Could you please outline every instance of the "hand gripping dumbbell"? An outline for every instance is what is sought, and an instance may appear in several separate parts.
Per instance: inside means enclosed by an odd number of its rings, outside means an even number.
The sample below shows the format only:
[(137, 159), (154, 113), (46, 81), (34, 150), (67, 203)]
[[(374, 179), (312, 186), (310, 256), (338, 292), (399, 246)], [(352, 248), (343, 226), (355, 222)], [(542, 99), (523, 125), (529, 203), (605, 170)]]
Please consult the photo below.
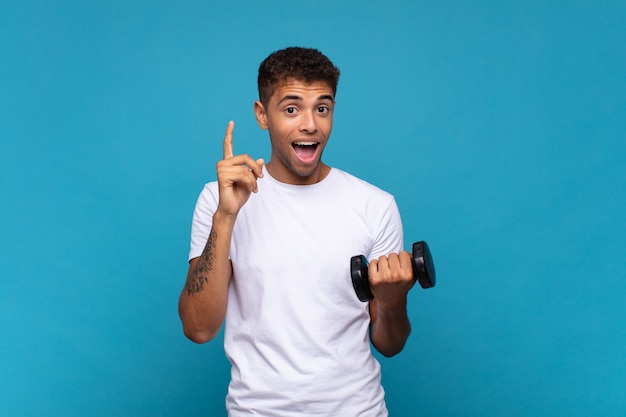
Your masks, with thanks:
[[(428, 246), (425, 241), (419, 241), (412, 244), (412, 264), (414, 277), (423, 289), (434, 287), (436, 282), (434, 263)], [(372, 300), (374, 297), (371, 291), (368, 276), (368, 261), (364, 255), (359, 255), (351, 257), (351, 275), (353, 286), (359, 300), (364, 302)]]

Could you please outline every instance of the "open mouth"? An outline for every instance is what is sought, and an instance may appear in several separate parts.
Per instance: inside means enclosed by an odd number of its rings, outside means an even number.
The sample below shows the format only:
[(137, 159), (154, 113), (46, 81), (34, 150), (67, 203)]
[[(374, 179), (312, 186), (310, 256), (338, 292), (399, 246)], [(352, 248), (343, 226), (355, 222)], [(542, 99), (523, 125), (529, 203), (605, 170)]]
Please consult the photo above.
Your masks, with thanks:
[(313, 141), (301, 141), (292, 143), (292, 146), (294, 150), (296, 155), (301, 162), (305, 163), (309, 163), (315, 160), (317, 153), (317, 149), (320, 143)]

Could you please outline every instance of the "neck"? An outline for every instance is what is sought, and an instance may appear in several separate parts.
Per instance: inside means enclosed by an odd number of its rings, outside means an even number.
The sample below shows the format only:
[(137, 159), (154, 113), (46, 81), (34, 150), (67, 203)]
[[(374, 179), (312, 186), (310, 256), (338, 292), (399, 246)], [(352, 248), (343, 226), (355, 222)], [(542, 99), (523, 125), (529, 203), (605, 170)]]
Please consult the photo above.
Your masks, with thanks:
[(331, 167), (321, 162), (313, 172), (307, 175), (300, 175), (287, 169), (279, 163), (274, 163), (271, 159), (266, 165), (266, 169), (273, 178), (280, 182), (295, 185), (310, 185), (321, 182), (327, 177), (331, 170)]

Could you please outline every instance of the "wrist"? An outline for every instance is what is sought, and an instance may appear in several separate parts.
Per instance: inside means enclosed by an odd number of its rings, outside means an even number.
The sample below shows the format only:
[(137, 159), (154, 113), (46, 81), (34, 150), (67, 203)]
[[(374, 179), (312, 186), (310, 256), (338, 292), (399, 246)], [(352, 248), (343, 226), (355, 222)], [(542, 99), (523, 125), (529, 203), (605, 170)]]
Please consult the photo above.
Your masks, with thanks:
[(213, 228), (218, 229), (225, 227), (229, 229), (233, 229), (237, 216), (236, 214), (224, 213), (218, 210), (213, 214)]
[(377, 300), (377, 306), (380, 313), (381, 309), (386, 315), (407, 315), (407, 297), (403, 296), (392, 300)]

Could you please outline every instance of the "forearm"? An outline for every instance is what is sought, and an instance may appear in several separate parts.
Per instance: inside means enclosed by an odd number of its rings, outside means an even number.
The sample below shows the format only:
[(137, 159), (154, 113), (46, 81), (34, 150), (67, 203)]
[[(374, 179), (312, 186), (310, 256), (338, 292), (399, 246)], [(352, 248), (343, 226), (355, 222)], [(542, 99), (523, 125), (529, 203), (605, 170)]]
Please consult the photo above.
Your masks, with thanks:
[(200, 257), (191, 261), (185, 285), (179, 300), (179, 313), (183, 326), (183, 330), (186, 336), (195, 342), (202, 343), (209, 341), (216, 336), (224, 320), (227, 305), (228, 289), (232, 273), (232, 267), (229, 258), (230, 243), (234, 224), (234, 218), (227, 216), (221, 216), (216, 213), (213, 218), (213, 225), (203, 252)]
[(370, 336), (372, 343), (378, 351), (386, 357), (390, 357), (396, 355), (403, 349), (411, 331), (411, 327), (406, 307), (406, 297), (402, 301), (393, 305), (384, 305), (374, 300), (370, 303), (370, 310), (372, 317), (372, 321), (370, 329)]

